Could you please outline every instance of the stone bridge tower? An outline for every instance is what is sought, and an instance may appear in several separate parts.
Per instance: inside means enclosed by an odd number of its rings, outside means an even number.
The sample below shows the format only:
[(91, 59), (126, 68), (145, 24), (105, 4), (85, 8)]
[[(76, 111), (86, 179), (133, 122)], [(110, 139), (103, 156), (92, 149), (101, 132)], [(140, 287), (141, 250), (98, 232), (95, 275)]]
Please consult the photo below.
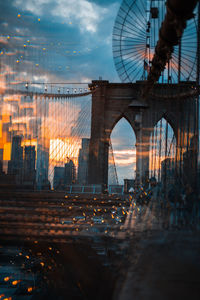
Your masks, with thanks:
[[(89, 184), (101, 184), (106, 188), (108, 181), (108, 163), (109, 141), (112, 130), (118, 121), (123, 117), (129, 122), (135, 133), (136, 137), (136, 182), (144, 184), (149, 177), (149, 157), (150, 137), (154, 127), (163, 116), (173, 129), (176, 139), (177, 158), (180, 159), (180, 148), (182, 152), (188, 151), (188, 142), (186, 136), (186, 132), (189, 128), (189, 135), (191, 140), (196, 131), (196, 122), (195, 118), (196, 112), (196, 101), (194, 96), (194, 83), (190, 82), (177, 85), (173, 84), (159, 84), (155, 85), (152, 95), (145, 101), (140, 98), (141, 91), (145, 82), (127, 83), (110, 83), (107, 81), (92, 81), (91, 88), (96, 87), (92, 97), (92, 112), (91, 135), (89, 154)], [(193, 149), (195, 154), (197, 149)]]

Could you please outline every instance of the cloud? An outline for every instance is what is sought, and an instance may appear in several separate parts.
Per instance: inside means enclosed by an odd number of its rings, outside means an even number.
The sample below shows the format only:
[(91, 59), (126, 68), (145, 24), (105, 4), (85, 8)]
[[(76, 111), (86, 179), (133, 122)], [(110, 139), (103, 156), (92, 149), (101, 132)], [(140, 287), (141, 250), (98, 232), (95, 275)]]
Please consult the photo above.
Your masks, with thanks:
[(50, 1), (48, 0), (28, 0), (24, 2), (23, 0), (16, 0), (14, 3), (15, 6), (20, 8), (21, 9), (25, 11), (25, 10), (37, 15), (43, 14), (45, 8), (48, 3), (50, 3)]
[(55, 3), (51, 0), (28, 0), (25, 2), (22, 0), (15, 0), (14, 5), (21, 8), (25, 11), (28, 11), (38, 16), (42, 16), (46, 14), (48, 8), (48, 13), (52, 16), (58, 18), (62, 22), (66, 23), (71, 26), (78, 25), (79, 29), (86, 32), (95, 33), (97, 30), (97, 26), (107, 12), (107, 8), (101, 7), (94, 3), (90, 2), (86, 0), (57, 0)]
[(81, 31), (86, 31), (94, 33), (97, 31), (97, 26), (102, 16), (106, 11), (106, 9), (105, 8), (101, 8), (95, 4), (89, 2), (85, 0), (68, 0), (67, 5), (65, 0), (58, 0), (57, 3), (58, 4), (56, 8), (52, 13), (53, 15), (57, 17), (61, 17), (66, 20), (66, 18), (72, 21), (68, 23), (78, 22), (80, 27)]

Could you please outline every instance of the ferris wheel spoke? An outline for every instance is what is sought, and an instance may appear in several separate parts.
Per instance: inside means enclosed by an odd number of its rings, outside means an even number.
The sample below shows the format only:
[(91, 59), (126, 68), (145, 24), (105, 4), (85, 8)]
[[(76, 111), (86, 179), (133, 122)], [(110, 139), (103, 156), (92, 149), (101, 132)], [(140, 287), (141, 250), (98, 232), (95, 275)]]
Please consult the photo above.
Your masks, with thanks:
[[(141, 54), (140, 53), (132, 55), (131, 54), (130, 52), (128, 55), (127, 54), (125, 59), (123, 55), (122, 59), (123, 57), (123, 61), (127, 60), (131, 60), (131, 63), (134, 64), (140, 62), (139, 58), (141, 58)], [(134, 58), (134, 62), (133, 60)]]
[[(142, 69), (138, 69), (137, 73), (135, 74), (134, 75), (134, 79), (137, 78), (138, 78), (138, 74), (143, 72), (140, 70)], [(130, 75), (131, 77), (131, 74), (134, 72), (131, 72)]]
[(129, 18), (135, 22), (142, 28), (144, 28), (145, 31), (146, 21), (146, 17), (144, 15), (134, 11), (135, 10), (129, 10), (129, 14), (128, 18)]
[[(133, 50), (129, 49), (127, 51), (129, 50), (129, 52), (125, 52), (122, 54), (120, 50), (113, 51), (115, 57), (122, 57), (124, 59), (125, 57), (129, 57), (129, 55), (132, 55), (132, 51)], [(137, 57), (141, 58), (145, 56), (143, 54), (138, 52), (139, 53), (137, 53), (132, 57), (137, 58), (139, 58)], [(139, 52), (141, 49), (142, 48), (138, 48)]]
[[(142, 56), (142, 54), (140, 52), (136, 51), (133, 53), (133, 51), (128, 52), (124, 52), (123, 50), (123, 54), (120, 50), (118, 53), (121, 53), (117, 56), (115, 57), (120, 57), (124, 60), (125, 57), (129, 58), (130, 57), (137, 59), (135, 58), (141, 58)], [(141, 48), (138, 48), (139, 51)]]
[[(139, 32), (143, 34), (142, 35), (146, 36), (145, 35), (145, 32), (141, 30), (141, 25), (136, 23), (134, 24), (128, 21), (125, 23), (122, 22), (122, 23), (118, 20), (116, 20), (116, 24), (120, 25), (120, 30), (125, 27), (129, 29), (130, 29), (130, 33), (132, 34), (133, 30), (138, 29)], [(130, 23), (131, 27), (129, 26), (128, 26)], [(137, 25), (139, 26), (137, 28), (136, 24)], [(128, 25), (127, 24), (128, 22)]]
[[(190, 69), (191, 65), (186, 62), (192, 63), (194, 62), (187, 58), (184, 59), (186, 60), (182, 59), (183, 64), (189, 67)], [(177, 59), (178, 61), (178, 56), (174, 55)], [(182, 65), (181, 63), (181, 67), (184, 67)]]
[[(123, 44), (123, 48), (124, 50), (132, 48), (133, 49), (137, 48), (142, 49), (140, 48), (144, 49), (143, 48), (145, 49), (144, 45), (141, 41), (140, 44), (136, 43), (136, 44), (131, 42), (131, 43), (128, 42), (127, 44), (127, 42)], [(119, 46), (118, 44), (114, 44), (113, 46), (113, 50), (115, 53), (116, 49), (114, 49), (119, 47)], [(121, 45), (122, 47), (122, 44)]]
[[(138, 16), (133, 12), (130, 10), (129, 12), (130, 14), (133, 13), (132, 18), (132, 19), (130, 17), (131, 21), (133, 18), (134, 22), (142, 28), (145, 28), (145, 21), (144, 23), (142, 22), (141, 24), (141, 18), (138, 17), (140, 16)], [(126, 15), (126, 20), (127, 18), (127, 12), (126, 12), (122, 9), (125, 13)], [(136, 16), (136, 20), (135, 18)]]
[[(121, 34), (116, 34), (115, 32), (114, 36), (119, 36), (121, 38), (126, 38), (127, 40), (128, 42), (128, 40), (132, 41), (136, 41), (136, 39), (134, 39), (130, 36), (128, 36)], [(122, 41), (123, 40), (119, 40), (121, 44)], [(143, 41), (146, 39), (141, 39)]]
[[(126, 33), (130, 34), (130, 36), (132, 36), (132, 32), (131, 29), (126, 26), (124, 26), (121, 28), (120, 28), (116, 26), (116, 30), (117, 28), (121, 33), (123, 28), (123, 32)], [(138, 28), (138, 31), (137, 29), (135, 26), (135, 38), (143, 38), (141, 37), (146, 38), (145, 34)], [(116, 25), (121, 25), (118, 23), (116, 23)]]
[(120, 74), (123, 74), (125, 72), (128, 72), (129, 68), (128, 69), (129, 64), (131, 66), (137, 65), (140, 63), (138, 62), (137, 62), (133, 65), (131, 60), (128, 60), (128, 62), (121, 64), (123, 65), (119, 67), (118, 70), (120, 70), (122, 68), (126, 67), (126, 70), (123, 70), (125, 71)]
[[(137, 59), (141, 58), (142, 55), (139, 53), (135, 55), (134, 53), (134, 56), (131, 51), (128, 55), (127, 53), (127, 55), (125, 54), (123, 54), (119, 51), (120, 54), (117, 56), (115, 56), (116, 59), (119, 58), (123, 59), (121, 60), (124, 61), (131, 58)], [(130, 57), (129, 54), (130, 54), (132, 54)], [(125, 58), (125, 55), (127, 56)]]
[[(135, 66), (129, 63), (127, 65), (126, 63), (126, 67), (127, 67), (125, 71), (121, 73), (123, 74), (122, 75), (125, 73), (127, 73), (129, 70), (130, 69)], [(130, 65), (130, 67), (127, 66)], [(136, 64), (138, 64), (137, 62)]]
[(183, 63), (188, 62), (188, 67), (190, 67), (194, 64), (196, 63), (196, 56), (195, 56), (191, 59), (190, 60), (187, 56), (183, 56), (182, 59)]
[[(134, 32), (136, 29), (136, 32), (138, 28), (139, 32), (143, 33), (144, 37), (145, 36), (145, 32), (142, 31), (141, 28), (140, 24), (133, 24), (129, 22), (124, 23), (122, 21), (122, 23), (118, 20), (116, 20), (116, 24), (119, 25), (119, 28), (117, 29), (122, 30), (124, 28), (126, 28), (130, 30), (131, 36), (134, 29)], [(130, 24), (131, 26), (131, 27), (129, 26)], [(128, 25), (126, 24), (128, 23)]]
[[(192, 55), (188, 54), (188, 50), (183, 49), (182, 51), (182, 55), (183, 59), (184, 57), (188, 58), (188, 61), (190, 57), (192, 59), (191, 62), (193, 62), (195, 57), (196, 57), (196, 51), (192, 52), (195, 54)], [(178, 51), (177, 49), (175, 52), (174, 50), (174, 55), (178, 60), (178, 54), (179, 56)]]
[[(147, 74), (145, 67), (144, 59), (148, 65), (148, 63), (155, 50), (155, 46), (159, 37), (159, 28), (164, 18), (166, 10), (165, 4), (165, 0), (149, 1), (151, 0), (124, 0), (121, 5), (115, 23), (113, 31), (113, 53), (115, 65), (120, 78), (124, 81), (128, 81), (133, 82), (141, 78), (146, 78)], [(169, 80), (174, 83), (178, 83), (178, 77), (181, 71), (181, 79), (186, 80), (191, 79), (195, 77), (196, 66), (197, 62), (196, 58), (197, 36), (197, 14), (195, 17), (187, 22), (187, 26), (183, 34), (181, 41), (181, 58), (180, 71), (179, 68), (179, 47), (175, 46), (169, 69), (166, 67), (159, 82), (166, 82)], [(158, 7), (158, 17), (154, 19), (151, 15), (150, 10), (151, 7)], [(150, 21), (150, 27), (148, 24)]]

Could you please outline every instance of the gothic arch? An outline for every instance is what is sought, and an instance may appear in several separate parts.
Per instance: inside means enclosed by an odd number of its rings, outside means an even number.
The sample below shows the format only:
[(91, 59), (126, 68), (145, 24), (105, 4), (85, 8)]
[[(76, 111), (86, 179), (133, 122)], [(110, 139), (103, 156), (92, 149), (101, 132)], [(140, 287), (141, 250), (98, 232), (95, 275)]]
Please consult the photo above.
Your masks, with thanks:
[(131, 122), (127, 116), (123, 113), (124, 114), (122, 114), (117, 118), (116, 119), (113, 123), (110, 129), (110, 137), (111, 135), (113, 130), (118, 123), (119, 122), (123, 119), (125, 119), (131, 127), (135, 135), (135, 129), (133, 127)]
[(173, 130), (176, 140), (177, 140), (177, 126), (174, 121), (175, 119), (175, 118), (172, 114), (172, 113), (165, 112), (160, 116), (158, 117), (153, 126), (153, 128), (162, 120), (160, 119), (165, 119), (166, 122), (170, 125)]

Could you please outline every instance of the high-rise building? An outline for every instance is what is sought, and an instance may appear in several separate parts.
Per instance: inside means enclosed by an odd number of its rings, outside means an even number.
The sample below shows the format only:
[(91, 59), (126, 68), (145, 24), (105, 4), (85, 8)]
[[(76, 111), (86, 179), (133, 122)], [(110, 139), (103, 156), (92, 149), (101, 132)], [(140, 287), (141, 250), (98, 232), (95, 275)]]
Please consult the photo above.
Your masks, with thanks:
[(56, 167), (58, 166), (54, 167), (54, 173), (53, 184), (53, 188), (56, 190), (63, 190), (65, 187), (65, 167)]
[(124, 179), (124, 193), (126, 193), (133, 192), (135, 188), (135, 180), (133, 179)]
[(78, 164), (78, 183), (84, 185), (88, 183), (88, 169), (89, 151), (89, 147), (90, 139), (86, 138), (83, 138), (82, 141), (82, 147), (79, 151)]
[(23, 175), (23, 183), (28, 182), (32, 185), (34, 186), (36, 179), (36, 172), (35, 167), (36, 155), (35, 146), (25, 146), (24, 153), (24, 158)]
[(37, 154), (36, 173), (36, 177), (37, 189), (41, 190), (44, 189), (49, 189), (49, 185), (50, 185), (48, 178), (49, 160), (49, 148), (44, 146), (40, 144), (37, 144)]
[(50, 143), (48, 130), (47, 129), (42, 122), (42, 118), (38, 119), (38, 126), (37, 131), (38, 135), (37, 140), (37, 154), (36, 173), (36, 179), (37, 189), (41, 190), (44, 189), (49, 189), (50, 187), (50, 183), (48, 179), (49, 161), (49, 149)]
[(17, 177), (17, 181), (20, 182), (21, 182), (22, 177), (23, 161), (23, 149), (21, 146), (21, 140), (22, 140), (21, 136), (14, 136), (12, 140), (11, 159), (8, 163), (8, 174), (16, 175)]
[(71, 185), (71, 184), (75, 183), (76, 177), (75, 166), (72, 160), (69, 160), (69, 162), (65, 164), (65, 172), (64, 181), (67, 185)]

